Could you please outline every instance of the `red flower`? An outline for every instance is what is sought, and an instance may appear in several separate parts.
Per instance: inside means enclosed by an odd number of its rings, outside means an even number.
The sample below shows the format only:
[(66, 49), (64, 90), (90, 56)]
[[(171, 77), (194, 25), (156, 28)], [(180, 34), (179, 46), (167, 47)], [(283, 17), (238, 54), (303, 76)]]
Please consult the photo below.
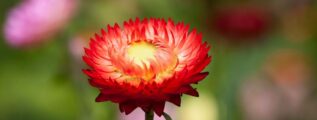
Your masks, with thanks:
[(255, 6), (235, 6), (233, 7), (226, 7), (217, 11), (215, 15), (214, 22), (214, 26), (216, 31), (223, 36), (232, 39), (236, 39), (243, 40), (247, 39), (260, 37), (262, 35), (266, 32), (269, 26), (270, 19), (270, 15), (264, 9), (258, 8)]
[(198, 92), (191, 85), (200, 81), (208, 75), (208, 72), (201, 72), (210, 62), (212, 57), (207, 54), (210, 48), (206, 42), (202, 43), (202, 35), (197, 33), (195, 29), (189, 33), (189, 26), (182, 23), (175, 24), (172, 20), (165, 21), (164, 19), (145, 19), (141, 21), (138, 18), (134, 21), (130, 20), (124, 23), (122, 30), (116, 23), (113, 28), (108, 25), (107, 32), (103, 30), (101, 36), (96, 33), (95, 38), (90, 40), (90, 48), (84, 50), (86, 54), (82, 59), (92, 68), (84, 71), (90, 78), (89, 82), (93, 86), (99, 88), (100, 93), (96, 100), (98, 102), (107, 101), (111, 101), (119, 104), (120, 111), (128, 114), (132, 112), (135, 108), (139, 107), (146, 111), (154, 110), (157, 115), (162, 115), (166, 100), (180, 107), (182, 94), (186, 94), (194, 96), (198, 96)]

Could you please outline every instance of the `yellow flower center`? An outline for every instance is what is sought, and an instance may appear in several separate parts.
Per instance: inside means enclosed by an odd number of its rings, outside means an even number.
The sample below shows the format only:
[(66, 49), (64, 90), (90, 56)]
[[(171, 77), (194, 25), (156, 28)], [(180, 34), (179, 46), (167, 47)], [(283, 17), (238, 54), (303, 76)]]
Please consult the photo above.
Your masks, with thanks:
[[(154, 45), (144, 41), (140, 41), (138, 42), (134, 42), (130, 44), (127, 50), (128, 54), (129, 57), (133, 59), (134, 63), (142, 67), (149, 67), (150, 65), (150, 59), (155, 59), (155, 53), (157, 48)], [(143, 66), (144, 63), (147, 66)]]

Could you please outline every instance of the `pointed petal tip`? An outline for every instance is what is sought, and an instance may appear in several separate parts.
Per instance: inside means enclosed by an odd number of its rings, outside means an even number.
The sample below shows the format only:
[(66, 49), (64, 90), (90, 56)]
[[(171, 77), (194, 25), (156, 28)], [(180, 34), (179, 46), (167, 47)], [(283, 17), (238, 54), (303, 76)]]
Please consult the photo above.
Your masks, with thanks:
[(167, 100), (175, 105), (180, 107), (181, 105), (181, 96), (179, 95), (174, 96), (170, 97), (170, 98), (171, 99)]
[(106, 98), (108, 97), (106, 97), (100, 93), (96, 98), (95, 101), (97, 102), (101, 102), (109, 100)]
[(153, 110), (154, 108), (154, 112), (159, 116), (162, 116), (164, 111), (165, 103), (166, 102), (163, 102), (155, 104)]
[(190, 95), (195, 97), (199, 97), (199, 94), (196, 89), (193, 88), (193, 89), (184, 93), (185, 94)]
[(122, 105), (122, 107), (126, 115), (127, 115), (134, 111), (137, 107), (136, 105), (132, 104), (124, 104), (126, 105)]

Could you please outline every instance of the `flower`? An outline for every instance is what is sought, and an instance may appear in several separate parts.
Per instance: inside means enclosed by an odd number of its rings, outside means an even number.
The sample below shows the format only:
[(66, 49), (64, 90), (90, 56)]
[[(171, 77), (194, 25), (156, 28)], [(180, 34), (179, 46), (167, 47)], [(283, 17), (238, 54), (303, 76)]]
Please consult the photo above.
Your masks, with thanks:
[(223, 37), (235, 40), (246, 40), (254, 38), (257, 38), (263, 35), (267, 30), (269, 26), (270, 18), (270, 16), (266, 10), (260, 8), (255, 6), (234, 6), (232, 7), (225, 7), (217, 10), (215, 14), (213, 22), (213, 26), (216, 32), (223, 36)]
[(102, 35), (95, 34), (95, 38), (92, 38), (90, 42), (90, 48), (85, 48), (85, 54), (82, 59), (92, 68), (82, 71), (90, 77), (89, 81), (92, 86), (99, 88), (100, 93), (96, 100), (98, 102), (107, 101), (111, 101), (119, 104), (120, 111), (128, 114), (138, 107), (147, 112), (153, 110), (157, 115), (161, 116), (164, 108), (165, 102), (168, 101), (176, 105), (180, 106), (182, 93), (194, 96), (198, 96), (198, 92), (190, 85), (200, 81), (208, 75), (208, 72), (201, 72), (210, 62), (212, 57), (207, 54), (210, 48), (206, 42), (202, 43), (202, 35), (198, 33), (194, 30), (189, 33), (189, 26), (182, 23), (175, 24), (170, 18), (167, 22), (163, 19), (145, 19), (141, 21), (137, 18), (135, 21), (131, 20), (125, 22), (122, 30), (117, 23), (112, 27), (108, 25), (108, 31), (101, 30)]
[(14, 47), (24, 47), (39, 43), (52, 36), (64, 26), (74, 13), (77, 4), (77, 0), (25, 0), (18, 5), (18, 6), (14, 8), (9, 12), (8, 17), (4, 26), (4, 34), (8, 44)]

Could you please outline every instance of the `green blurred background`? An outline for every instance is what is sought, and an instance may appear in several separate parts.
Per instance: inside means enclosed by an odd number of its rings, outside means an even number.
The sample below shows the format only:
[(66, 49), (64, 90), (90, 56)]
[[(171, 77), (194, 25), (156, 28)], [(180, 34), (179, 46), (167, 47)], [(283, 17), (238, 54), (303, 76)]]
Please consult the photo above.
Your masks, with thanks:
[[(206, 98), (207, 103), (200, 106), (205, 108), (187, 108), (194, 111), (205, 110), (211, 110), (206, 113), (214, 115), (205, 120), (244, 120), (247, 113), (244, 112), (243, 105), (240, 101), (240, 92), (241, 85), (247, 79), (258, 72), (266, 61), (267, 56), (281, 49), (290, 49), (302, 52), (314, 62), (308, 63), (312, 69), (316, 69), (317, 49), (317, 25), (316, 20), (317, 11), (316, 0), (302, 5), (300, 11), (296, 5), (289, 5), (287, 4), (297, 0), (280, 0), (284, 2), (278, 3), (274, 0), (155, 0), (81, 0), (77, 13), (67, 26), (43, 45), (32, 48), (25, 49), (13, 48), (7, 45), (1, 33), (0, 37), (0, 120), (113, 120), (117, 119), (118, 106), (109, 102), (99, 103), (95, 103), (94, 100), (98, 93), (98, 90), (90, 86), (87, 81), (87, 77), (80, 70), (86, 67), (81, 59), (75, 56), (71, 53), (69, 48), (72, 38), (79, 36), (93, 36), (93, 33), (98, 32), (108, 24), (112, 25), (117, 22), (121, 25), (123, 21), (137, 17), (144, 18), (148, 17), (171, 18), (176, 22), (183, 21), (199, 31), (203, 33), (203, 39), (212, 45), (212, 49), (210, 53), (213, 57), (213, 61), (205, 70), (211, 73), (206, 79), (196, 86), (201, 94), (201, 98)], [(257, 38), (239, 43), (232, 43), (227, 39), (218, 34), (210, 24), (213, 24), (214, 12), (220, 7), (228, 5), (233, 5), (250, 4), (250, 3), (262, 6), (269, 9), (272, 19), (269, 26), (269, 32), (265, 33), (265, 37)], [(2, 28), (9, 10), (23, 0), (2, 0), (0, 3), (0, 28)], [(314, 87), (317, 85), (315, 81), (316, 73), (312, 70), (312, 82)], [(192, 101), (181, 104), (185, 109), (187, 103), (194, 102), (198, 102), (199, 98), (196, 98)], [(185, 114), (179, 112), (176, 116), (181, 120)], [(176, 108), (175, 111), (187, 111), (182, 108)], [(187, 96), (183, 96), (183, 101), (191, 98)]]

